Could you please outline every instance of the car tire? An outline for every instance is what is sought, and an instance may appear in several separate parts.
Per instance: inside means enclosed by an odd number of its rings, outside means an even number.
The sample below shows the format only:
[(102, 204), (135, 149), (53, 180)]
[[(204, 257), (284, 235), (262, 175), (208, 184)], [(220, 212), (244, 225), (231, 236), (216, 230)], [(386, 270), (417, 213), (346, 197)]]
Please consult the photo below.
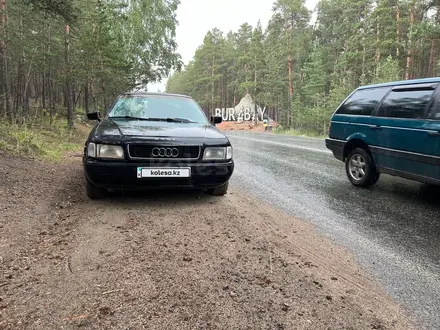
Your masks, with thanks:
[(373, 181), (373, 185), (376, 184), (380, 177), (380, 172), (376, 170), (376, 174), (374, 180)]
[(91, 199), (95, 199), (102, 198), (106, 196), (107, 190), (96, 186), (87, 180), (86, 181), (86, 186), (87, 196)]
[(378, 172), (373, 160), (370, 155), (365, 149), (361, 148), (354, 148), (349, 154), (346, 158), (345, 162), (346, 174), (349, 180), (354, 186), (366, 188), (373, 186), (378, 180), (381, 174)]
[(221, 185), (214, 188), (208, 189), (208, 193), (211, 195), (216, 196), (222, 196), (226, 194), (227, 193), (229, 181), (227, 181), (227, 182)]

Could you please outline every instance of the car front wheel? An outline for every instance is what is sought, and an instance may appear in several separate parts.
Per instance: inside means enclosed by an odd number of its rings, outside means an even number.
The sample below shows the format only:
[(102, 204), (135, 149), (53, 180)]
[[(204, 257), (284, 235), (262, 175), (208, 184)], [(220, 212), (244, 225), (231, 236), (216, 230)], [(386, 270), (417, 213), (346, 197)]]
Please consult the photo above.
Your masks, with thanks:
[(214, 188), (208, 189), (208, 193), (211, 195), (216, 196), (222, 196), (226, 194), (227, 193), (229, 181), (227, 181), (227, 182), (221, 185)]
[(346, 173), (349, 180), (354, 186), (363, 187), (365, 188), (373, 186), (379, 178), (379, 173), (371, 157), (367, 151), (361, 148), (356, 148), (352, 150), (346, 159), (345, 163), (346, 165)]
[(107, 190), (100, 187), (97, 187), (87, 180), (86, 181), (86, 186), (87, 196), (91, 199), (96, 199), (105, 197)]

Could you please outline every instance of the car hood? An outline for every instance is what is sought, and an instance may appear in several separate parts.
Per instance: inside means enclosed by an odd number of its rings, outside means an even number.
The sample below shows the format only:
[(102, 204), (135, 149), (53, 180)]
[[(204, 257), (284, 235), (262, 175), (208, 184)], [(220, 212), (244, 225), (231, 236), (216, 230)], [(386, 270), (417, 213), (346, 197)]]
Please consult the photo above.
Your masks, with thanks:
[(188, 123), (181, 123), (159, 122), (148, 121), (128, 120), (124, 119), (120, 120), (113, 120), (105, 119), (98, 124), (95, 133), (95, 137), (102, 138), (116, 138), (125, 139), (149, 137), (165, 137), (180, 138), (225, 139), (225, 135), (212, 125), (207, 125)]

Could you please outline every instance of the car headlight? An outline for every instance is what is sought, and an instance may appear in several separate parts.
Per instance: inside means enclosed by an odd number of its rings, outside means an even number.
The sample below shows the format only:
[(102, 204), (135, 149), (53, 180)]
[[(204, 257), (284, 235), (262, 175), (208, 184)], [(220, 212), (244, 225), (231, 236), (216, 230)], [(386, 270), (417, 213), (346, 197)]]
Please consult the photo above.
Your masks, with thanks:
[(205, 148), (203, 158), (205, 160), (228, 160), (232, 159), (232, 148), (233, 147), (230, 146), (226, 147), (209, 147)]
[(124, 157), (124, 152), (122, 146), (101, 144), (89, 143), (87, 151), (88, 156), (91, 157), (95, 158), (116, 159), (123, 159)]

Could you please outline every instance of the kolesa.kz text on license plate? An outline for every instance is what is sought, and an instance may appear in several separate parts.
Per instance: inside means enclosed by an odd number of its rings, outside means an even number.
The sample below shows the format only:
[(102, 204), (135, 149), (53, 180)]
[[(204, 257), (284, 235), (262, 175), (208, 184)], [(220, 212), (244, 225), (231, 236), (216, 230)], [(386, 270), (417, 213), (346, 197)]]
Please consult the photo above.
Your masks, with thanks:
[(190, 177), (190, 168), (145, 168), (139, 167), (137, 170), (137, 176), (138, 178), (142, 178), (149, 177), (149, 178), (156, 177)]

